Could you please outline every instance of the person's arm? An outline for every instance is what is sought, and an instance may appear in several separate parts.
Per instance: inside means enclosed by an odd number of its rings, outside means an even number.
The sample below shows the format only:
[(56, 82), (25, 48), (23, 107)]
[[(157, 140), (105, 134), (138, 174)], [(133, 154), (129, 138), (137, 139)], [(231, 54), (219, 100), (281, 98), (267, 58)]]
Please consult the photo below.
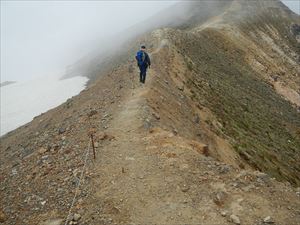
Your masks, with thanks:
[(149, 55), (147, 53), (147, 63), (149, 66), (150, 68), (151, 64), (151, 61)]
[(137, 52), (135, 58), (137, 62), (137, 66), (139, 66), (139, 61), (138, 54)]

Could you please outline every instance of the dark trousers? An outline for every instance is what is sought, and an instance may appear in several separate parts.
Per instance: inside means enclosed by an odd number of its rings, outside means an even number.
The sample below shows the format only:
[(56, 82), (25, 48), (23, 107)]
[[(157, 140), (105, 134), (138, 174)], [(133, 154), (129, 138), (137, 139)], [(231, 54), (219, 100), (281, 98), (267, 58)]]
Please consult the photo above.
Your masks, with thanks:
[(143, 66), (139, 66), (140, 72), (140, 81), (141, 83), (145, 83), (147, 68), (147, 66), (141, 65)]

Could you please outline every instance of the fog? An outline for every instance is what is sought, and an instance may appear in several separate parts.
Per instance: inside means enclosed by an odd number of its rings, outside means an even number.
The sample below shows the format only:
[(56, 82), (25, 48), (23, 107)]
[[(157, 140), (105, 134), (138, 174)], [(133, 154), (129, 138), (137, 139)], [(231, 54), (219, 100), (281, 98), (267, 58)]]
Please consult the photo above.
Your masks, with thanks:
[(104, 39), (108, 39), (119, 33), (123, 30), (146, 19), (174, 3), (174, 1), (147, 1), (143, 2), (131, 1), (27, 1), (1, 1), (1, 82), (9, 80), (13, 80), (18, 81), (31, 79), (38, 76), (45, 76), (63, 74), (66, 66), (71, 64), (88, 53), (93, 50), (94, 45)]
[[(130, 27), (143, 21), (160, 11), (178, 1), (1, 1), (1, 82), (11, 80), (17, 81), (33, 79), (33, 77), (55, 75), (63, 75), (66, 66), (71, 65), (79, 59), (93, 50), (93, 48), (103, 40), (108, 40), (118, 34)], [(284, 2), (295, 11), (299, 13), (300, 8), (299, 1), (288, 0)]]

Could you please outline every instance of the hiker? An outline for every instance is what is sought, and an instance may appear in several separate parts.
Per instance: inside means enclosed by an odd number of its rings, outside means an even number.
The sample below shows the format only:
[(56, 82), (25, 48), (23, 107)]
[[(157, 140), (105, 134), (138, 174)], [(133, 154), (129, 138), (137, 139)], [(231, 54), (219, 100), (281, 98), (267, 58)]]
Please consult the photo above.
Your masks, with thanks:
[(147, 69), (149, 65), (149, 69), (151, 64), (150, 58), (146, 51), (146, 48), (143, 44), (140, 49), (141, 50), (137, 52), (136, 56), (137, 64), (140, 70), (140, 81), (141, 83), (145, 83)]

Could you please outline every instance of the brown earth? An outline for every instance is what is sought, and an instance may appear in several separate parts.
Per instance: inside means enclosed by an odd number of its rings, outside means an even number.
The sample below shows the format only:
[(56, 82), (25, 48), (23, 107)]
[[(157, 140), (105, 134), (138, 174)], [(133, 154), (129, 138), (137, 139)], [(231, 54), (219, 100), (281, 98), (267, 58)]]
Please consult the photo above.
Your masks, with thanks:
[[(299, 153), (297, 138), (291, 135), (298, 129), (299, 115), (295, 113), (295, 107), (275, 92), (277, 91), (291, 101), (296, 92), (286, 91), (299, 88), (298, 66), (294, 67), (293, 46), (287, 54), (280, 46), (271, 59), (269, 52), (275, 49), (261, 48), (254, 37), (246, 35), (241, 27), (225, 24), (225, 16), (238, 8), (235, 1), (225, 13), (198, 27), (179, 29), (172, 28), (158, 29), (135, 40), (135, 44), (142, 42), (148, 43), (153, 64), (148, 73), (146, 85), (138, 84), (138, 70), (130, 52), (124, 58), (125, 62), (99, 73), (99, 77), (77, 96), (73, 97), (60, 106), (34, 118), (31, 122), (1, 137), (0, 196), (0, 224), (28, 224), (47, 225), (74, 224), (263, 224), (297, 225), (300, 220), (300, 198), (298, 165)], [(240, 111), (234, 111), (246, 107), (234, 93), (241, 86), (249, 98), (256, 101), (262, 114), (255, 114), (255, 105), (247, 110), (262, 127), (268, 127), (272, 139), (262, 139), (264, 130), (258, 125), (253, 130), (250, 122), (246, 132), (228, 118), (239, 121)], [(285, 88), (274, 89), (272, 76), (280, 71), (286, 72), (279, 78)], [(269, 122), (261, 98), (273, 111), (274, 121)], [(94, 161), (89, 136), (90, 132), (94, 134), (96, 157)], [(285, 129), (278, 135), (276, 121), (286, 124)], [(273, 144), (282, 147), (282, 152), (273, 151)], [(285, 55), (286, 61), (280, 65), (276, 59), (280, 58)], [(276, 114), (279, 107), (288, 118)], [(71, 210), (71, 216), (67, 218), (75, 194), (75, 203)], [(238, 83), (230, 83), (234, 72), (238, 75), (234, 80)], [(243, 146), (243, 154), (235, 146)], [(246, 144), (254, 140), (250, 149)], [(271, 72), (264, 73), (266, 66)], [(237, 85), (231, 90), (228, 85)], [(253, 89), (248, 93), (248, 84)], [(245, 136), (236, 136), (236, 131)], [(245, 116), (244, 121), (253, 119)], [(272, 35), (267, 31), (262, 35)], [(288, 143), (285, 135), (290, 135)], [(279, 139), (280, 134), (284, 142)]]

